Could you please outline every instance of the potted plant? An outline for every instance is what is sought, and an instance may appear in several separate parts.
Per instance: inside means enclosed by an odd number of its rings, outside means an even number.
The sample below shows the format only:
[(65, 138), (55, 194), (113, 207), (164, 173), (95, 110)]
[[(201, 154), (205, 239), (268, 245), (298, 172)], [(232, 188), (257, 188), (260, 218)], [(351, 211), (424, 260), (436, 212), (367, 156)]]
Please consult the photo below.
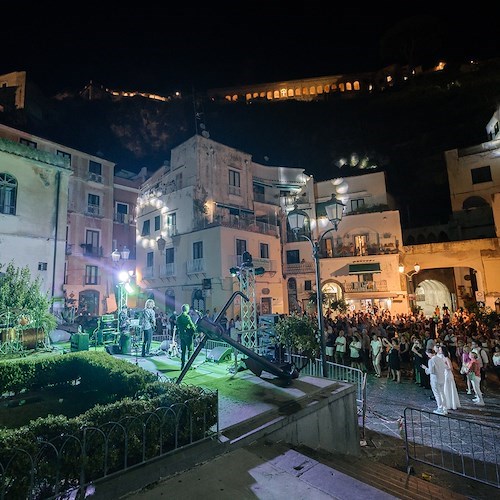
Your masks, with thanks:
[(32, 280), (30, 271), (28, 267), (16, 268), (12, 262), (6, 266), (0, 265), (1, 274), (0, 279), (0, 315), (1, 321), (0, 326), (4, 331), (2, 338), (12, 338), (11, 329), (23, 332), (25, 337), (32, 336), (37, 339), (41, 336), (46, 336), (57, 327), (57, 321), (54, 315), (50, 313), (51, 299), (41, 289), (41, 282), (39, 278)]

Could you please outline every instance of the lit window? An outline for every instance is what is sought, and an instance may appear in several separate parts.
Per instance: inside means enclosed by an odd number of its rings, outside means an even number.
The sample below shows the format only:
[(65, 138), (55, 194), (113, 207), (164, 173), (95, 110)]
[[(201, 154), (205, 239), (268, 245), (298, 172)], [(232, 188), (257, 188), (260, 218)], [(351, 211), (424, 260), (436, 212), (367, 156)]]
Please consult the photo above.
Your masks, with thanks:
[(90, 265), (86, 265), (85, 268), (85, 285), (98, 285), (99, 283), (98, 268), (99, 267)]

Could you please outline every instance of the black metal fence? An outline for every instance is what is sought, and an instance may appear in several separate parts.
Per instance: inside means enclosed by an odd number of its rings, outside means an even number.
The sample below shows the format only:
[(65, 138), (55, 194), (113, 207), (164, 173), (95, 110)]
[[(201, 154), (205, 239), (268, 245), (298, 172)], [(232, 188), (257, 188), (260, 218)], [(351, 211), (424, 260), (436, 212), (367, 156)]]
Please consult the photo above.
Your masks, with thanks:
[(410, 408), (406, 408), (404, 412), (404, 425), (408, 472), (410, 473), (412, 460), (422, 463), (498, 488), (500, 487), (499, 455), (500, 451), (500, 428), (475, 421), (448, 415), (438, 415), (427, 411)]
[(85, 498), (95, 483), (104, 478), (121, 473), (128, 469), (140, 466), (188, 445), (217, 437), (219, 433), (218, 415), (216, 425), (208, 426), (208, 415), (193, 412), (189, 402), (161, 408), (135, 416), (126, 416), (114, 422), (109, 422), (98, 427), (85, 427), (76, 435), (63, 433), (50, 441), (40, 440), (34, 442), (32, 448), (28, 450), (19, 448), (3, 449), (0, 458), (0, 499), (42, 499)]

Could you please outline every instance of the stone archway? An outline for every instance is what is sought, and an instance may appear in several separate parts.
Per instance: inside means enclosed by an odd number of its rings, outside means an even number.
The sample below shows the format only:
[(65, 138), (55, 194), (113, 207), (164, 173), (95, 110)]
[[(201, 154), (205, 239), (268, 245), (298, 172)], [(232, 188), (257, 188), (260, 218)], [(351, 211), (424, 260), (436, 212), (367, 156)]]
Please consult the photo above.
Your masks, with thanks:
[(416, 289), (416, 305), (422, 308), (422, 312), (428, 317), (433, 315), (437, 304), (442, 310), (442, 307), (445, 303), (450, 311), (454, 310), (455, 304), (453, 304), (452, 296), (447, 286), (443, 283), (434, 279), (425, 279), (419, 283)]

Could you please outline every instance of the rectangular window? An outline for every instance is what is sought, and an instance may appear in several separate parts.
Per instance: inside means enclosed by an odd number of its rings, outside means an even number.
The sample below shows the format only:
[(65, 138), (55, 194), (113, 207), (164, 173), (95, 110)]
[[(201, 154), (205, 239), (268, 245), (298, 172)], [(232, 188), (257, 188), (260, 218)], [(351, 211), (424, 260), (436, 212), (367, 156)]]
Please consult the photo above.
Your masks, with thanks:
[(165, 260), (166, 264), (173, 264), (174, 262), (174, 248), (166, 248), (165, 251)]
[(20, 138), (19, 140), (20, 144), (24, 145), (33, 149), (37, 149), (37, 143), (33, 141), (24, 138)]
[(127, 204), (119, 202), (116, 203), (115, 214), (115, 222), (122, 223), (128, 223), (129, 221), (128, 215), (129, 211), (129, 207), (128, 204)]
[(150, 220), (148, 219), (149, 220), (144, 220), (143, 223), (142, 229), (141, 236), (149, 236), (150, 234)]
[(289, 264), (295, 264), (300, 263), (300, 259), (299, 250), (288, 250), (286, 253), (286, 263)]
[(193, 259), (202, 259), (203, 257), (203, 241), (193, 242)]
[(148, 268), (152, 268), (154, 264), (154, 252), (148, 252), (146, 255), (146, 265)]
[(484, 167), (476, 168), (471, 170), (472, 182), (473, 184), (477, 184), (481, 183), (490, 182), (492, 181), (491, 171), (490, 166), (486, 166)]
[(68, 153), (60, 150), (57, 150), (56, 153), (57, 156), (60, 156), (66, 159), (68, 159), (68, 165), (71, 166), (71, 158), (72, 160), (71, 154)]
[(85, 251), (85, 255), (99, 256), (100, 239), (100, 235), (99, 231), (93, 230), (86, 230), (86, 238), (85, 245), (86, 243)]
[(93, 215), (100, 215), (100, 197), (97, 195), (92, 194), (88, 194), (88, 200), (87, 213)]
[(238, 171), (233, 170), (229, 170), (229, 194), (235, 195), (239, 196), (241, 194), (240, 183), (240, 172)]
[(154, 221), (154, 227), (155, 231), (159, 231), (161, 227), (161, 217), (160, 215), (156, 215)]
[(236, 239), (236, 255), (240, 256), (245, 252), (247, 248), (247, 244), (246, 240), (238, 239)]
[(177, 234), (176, 221), (176, 213), (172, 213), (167, 215), (167, 235), (171, 237), (176, 235)]
[(304, 290), (307, 291), (312, 291), (312, 281), (310, 280), (305, 280), (304, 285)]
[(261, 185), (257, 184), (253, 184), (253, 191), (254, 199), (255, 201), (264, 202), (265, 200), (265, 187)]
[(100, 176), (101, 174), (102, 176), (102, 164), (91, 160), (89, 160), (89, 173), (95, 174)]
[(45, 262), (39, 262), (38, 265), (38, 270), (41, 271), (46, 271), (47, 269), (47, 263)]
[(365, 205), (364, 199), (351, 199), (350, 202), (351, 207), (351, 211), (356, 211), (358, 210)]
[(101, 183), (103, 182), (102, 175), (102, 166), (100, 163), (89, 160), (89, 175), (88, 179), (93, 182)]
[(260, 243), (260, 258), (265, 259), (269, 259), (269, 245), (265, 243)]
[(85, 285), (98, 285), (98, 267), (96, 266), (90, 265), (86, 265), (85, 268)]

